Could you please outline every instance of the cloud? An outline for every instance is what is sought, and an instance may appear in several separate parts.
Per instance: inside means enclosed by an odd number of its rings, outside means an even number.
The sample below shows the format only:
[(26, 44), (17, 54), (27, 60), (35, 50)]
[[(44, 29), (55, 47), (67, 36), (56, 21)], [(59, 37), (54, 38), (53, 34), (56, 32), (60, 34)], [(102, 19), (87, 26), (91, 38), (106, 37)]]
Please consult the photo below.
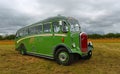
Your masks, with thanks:
[(120, 1), (118, 0), (97, 0), (99, 1), (93, 0), (56, 0), (49, 0), (51, 1), (45, 0), (11, 0), (13, 1), (5, 0), (1, 0), (0, 3), (0, 27), (0, 34), (9, 34), (14, 33), (20, 28), (25, 26), (36, 22), (44, 19), (48, 17), (55, 16), (59, 14), (67, 16), (71, 16), (74, 17), (79, 20), (82, 30), (88, 33), (98, 33), (102, 34), (111, 32), (114, 33), (120, 33), (120, 29), (119, 31), (120, 25), (120, 5)]

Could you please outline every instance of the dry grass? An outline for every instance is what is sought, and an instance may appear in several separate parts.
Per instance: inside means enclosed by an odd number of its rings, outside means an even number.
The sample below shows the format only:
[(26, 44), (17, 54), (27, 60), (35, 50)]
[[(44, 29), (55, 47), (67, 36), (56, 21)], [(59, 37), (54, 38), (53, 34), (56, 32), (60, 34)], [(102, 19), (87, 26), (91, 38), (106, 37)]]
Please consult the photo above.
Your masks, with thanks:
[(12, 40), (1, 40), (0, 43), (0, 45), (13, 45), (14, 43), (14, 41)]
[[(108, 42), (112, 39), (104, 41), (103, 43), (103, 40), (94, 40), (92, 39), (94, 45), (93, 56), (90, 60), (80, 60), (74, 63), (70, 66), (64, 66), (56, 64), (55, 61), (47, 59), (31, 56), (24, 56), (20, 55), (17, 51), (14, 50), (14, 45), (10, 44), (11, 45), (0, 45), (0, 74), (119, 74), (120, 72), (120, 42)], [(117, 41), (119, 41), (118, 39)]]
[(105, 43), (120, 43), (120, 38), (112, 38), (114, 39), (110, 38), (112, 39), (107, 38), (105, 39), (90, 39), (88, 40), (96, 43), (102, 43), (100, 42)]

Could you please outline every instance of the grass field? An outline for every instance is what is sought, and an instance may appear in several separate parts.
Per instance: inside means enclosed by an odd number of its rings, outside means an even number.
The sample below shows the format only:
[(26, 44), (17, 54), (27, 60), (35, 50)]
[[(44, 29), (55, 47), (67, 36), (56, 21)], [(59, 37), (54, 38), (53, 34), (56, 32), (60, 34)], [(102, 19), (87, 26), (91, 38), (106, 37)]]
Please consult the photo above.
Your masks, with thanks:
[(12, 41), (0, 41), (0, 74), (120, 74), (120, 39), (99, 39), (93, 40), (95, 39), (89, 39), (94, 42), (93, 43), (94, 47), (93, 54), (92, 58), (89, 60), (82, 60), (82, 59), (76, 62), (69, 66), (66, 66), (58, 65), (55, 61), (38, 57), (30, 56), (25, 56), (21, 55), (16, 51), (15, 50), (14, 42)]

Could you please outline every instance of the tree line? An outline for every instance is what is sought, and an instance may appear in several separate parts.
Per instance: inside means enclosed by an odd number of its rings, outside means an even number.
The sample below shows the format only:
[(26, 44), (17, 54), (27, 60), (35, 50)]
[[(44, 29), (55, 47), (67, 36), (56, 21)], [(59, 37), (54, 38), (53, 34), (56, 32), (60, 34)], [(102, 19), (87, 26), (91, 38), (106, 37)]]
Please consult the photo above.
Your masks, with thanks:
[(15, 35), (13, 34), (11, 35), (6, 35), (4, 36), (0, 35), (0, 40), (14, 40), (15, 39)]
[[(109, 33), (107, 34), (88, 34), (88, 38), (94, 39), (107, 38), (120, 38), (120, 33)], [(14, 40), (15, 39), (15, 35), (13, 34), (11, 35), (6, 35), (4, 36), (0, 35), (0, 40)]]
[(120, 33), (109, 33), (107, 34), (102, 34), (104, 35), (98, 34), (90, 34), (89, 33), (88, 38), (96, 39), (107, 38), (120, 38)]

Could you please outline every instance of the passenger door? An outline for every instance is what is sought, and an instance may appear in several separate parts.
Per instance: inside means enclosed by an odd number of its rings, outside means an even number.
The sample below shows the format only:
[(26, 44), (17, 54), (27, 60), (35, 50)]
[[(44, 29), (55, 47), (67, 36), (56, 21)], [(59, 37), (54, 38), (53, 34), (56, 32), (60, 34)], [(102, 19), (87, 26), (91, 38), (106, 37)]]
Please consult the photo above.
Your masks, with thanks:
[(29, 45), (30, 49), (29, 47), (30, 52), (38, 53), (39, 50), (38, 50), (40, 47), (41, 46), (39, 42), (40, 36), (39, 36), (42, 32), (42, 25), (40, 24), (33, 26), (29, 28), (30, 37), (29, 40)]
[(52, 50), (52, 43), (53, 43), (52, 39), (53, 33), (52, 35), (51, 23), (46, 23), (44, 24), (43, 25), (43, 32), (44, 33), (40, 34), (39, 43), (39, 47), (40, 45), (39, 49), (38, 49), (40, 54), (47, 55), (49, 56), (53, 54), (50, 52), (52, 52), (51, 48)]

